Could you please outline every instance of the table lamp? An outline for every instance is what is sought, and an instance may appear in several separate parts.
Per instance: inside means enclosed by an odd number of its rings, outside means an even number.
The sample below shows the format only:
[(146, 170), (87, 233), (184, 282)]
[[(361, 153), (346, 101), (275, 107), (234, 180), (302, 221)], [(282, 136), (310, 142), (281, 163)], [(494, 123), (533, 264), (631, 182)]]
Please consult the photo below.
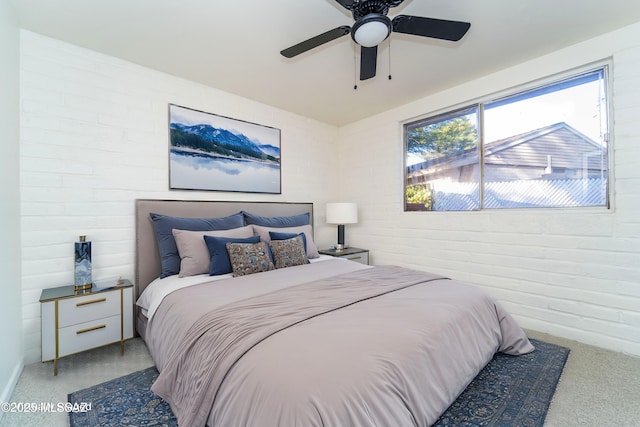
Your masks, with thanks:
[(357, 223), (357, 204), (353, 203), (327, 203), (326, 208), (326, 221), (330, 224), (338, 224), (338, 241), (335, 247), (336, 251), (341, 251), (346, 248), (344, 236), (344, 225), (346, 224)]

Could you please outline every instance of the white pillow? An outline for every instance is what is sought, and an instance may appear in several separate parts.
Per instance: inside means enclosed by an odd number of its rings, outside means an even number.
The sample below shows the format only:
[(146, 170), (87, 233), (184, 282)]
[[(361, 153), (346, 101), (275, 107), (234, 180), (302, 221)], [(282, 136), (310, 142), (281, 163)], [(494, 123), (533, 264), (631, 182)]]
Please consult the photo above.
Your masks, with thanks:
[(200, 274), (208, 274), (210, 270), (210, 254), (204, 239), (204, 235), (219, 237), (242, 238), (252, 237), (254, 232), (251, 225), (238, 228), (226, 230), (193, 231), (174, 229), (172, 231), (181, 260), (180, 265), (179, 277), (183, 277), (192, 276)]

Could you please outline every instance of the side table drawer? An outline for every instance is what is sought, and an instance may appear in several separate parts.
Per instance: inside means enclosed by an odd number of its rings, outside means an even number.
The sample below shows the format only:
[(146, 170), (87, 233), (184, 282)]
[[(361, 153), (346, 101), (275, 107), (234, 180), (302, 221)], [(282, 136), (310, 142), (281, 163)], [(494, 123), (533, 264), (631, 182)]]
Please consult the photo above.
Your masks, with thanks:
[(121, 340), (121, 317), (119, 313), (114, 316), (99, 319), (62, 328), (58, 330), (59, 346), (59, 357), (79, 352)]
[(348, 260), (358, 262), (364, 264), (368, 264), (368, 252), (361, 252), (363, 253), (359, 253), (348, 255), (347, 255), (340, 257)]
[(98, 294), (94, 294), (81, 297), (60, 300), (58, 308), (58, 327), (63, 328), (69, 326), (87, 322), (93, 320), (120, 314), (120, 292), (109, 291)]

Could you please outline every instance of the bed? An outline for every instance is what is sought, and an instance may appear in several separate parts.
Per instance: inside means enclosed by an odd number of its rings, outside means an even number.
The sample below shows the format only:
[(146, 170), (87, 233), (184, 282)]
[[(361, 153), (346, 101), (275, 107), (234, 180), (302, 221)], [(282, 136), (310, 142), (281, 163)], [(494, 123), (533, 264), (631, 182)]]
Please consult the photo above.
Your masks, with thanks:
[[(136, 283), (139, 296), (137, 330), (144, 339), (160, 373), (151, 389), (169, 403), (181, 426), (389, 426), (431, 426), (497, 352), (520, 355), (534, 350), (522, 329), (490, 295), (476, 287), (434, 274), (390, 266), (368, 266), (342, 259), (313, 255), (313, 204), (307, 203), (215, 202), (138, 200), (136, 204)], [(160, 254), (157, 230), (149, 214), (194, 218), (227, 218), (245, 212), (260, 220), (282, 220), (261, 225), (242, 223), (261, 236), (258, 242), (243, 237), (226, 245), (233, 269), (232, 273), (180, 275), (165, 275), (165, 260)], [(234, 251), (264, 249), (268, 244), (273, 262), (281, 267), (244, 275)], [(309, 226), (287, 224), (287, 218), (307, 217)], [(201, 237), (196, 229), (189, 233), (210, 243), (229, 237)], [(284, 260), (295, 259), (292, 252), (308, 261), (287, 265)], [(214, 246), (208, 246), (211, 252), (210, 273), (216, 264)], [(181, 245), (181, 231), (172, 233)], [(270, 227), (266, 238), (262, 227)]]

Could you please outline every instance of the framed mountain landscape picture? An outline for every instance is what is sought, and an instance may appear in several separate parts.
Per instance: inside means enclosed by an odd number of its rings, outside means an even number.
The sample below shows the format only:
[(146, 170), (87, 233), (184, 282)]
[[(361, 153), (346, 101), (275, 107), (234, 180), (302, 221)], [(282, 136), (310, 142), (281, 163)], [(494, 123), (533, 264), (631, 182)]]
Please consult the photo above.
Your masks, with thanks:
[(281, 194), (280, 133), (279, 129), (221, 116), (171, 104), (169, 106), (169, 189), (264, 193)]

